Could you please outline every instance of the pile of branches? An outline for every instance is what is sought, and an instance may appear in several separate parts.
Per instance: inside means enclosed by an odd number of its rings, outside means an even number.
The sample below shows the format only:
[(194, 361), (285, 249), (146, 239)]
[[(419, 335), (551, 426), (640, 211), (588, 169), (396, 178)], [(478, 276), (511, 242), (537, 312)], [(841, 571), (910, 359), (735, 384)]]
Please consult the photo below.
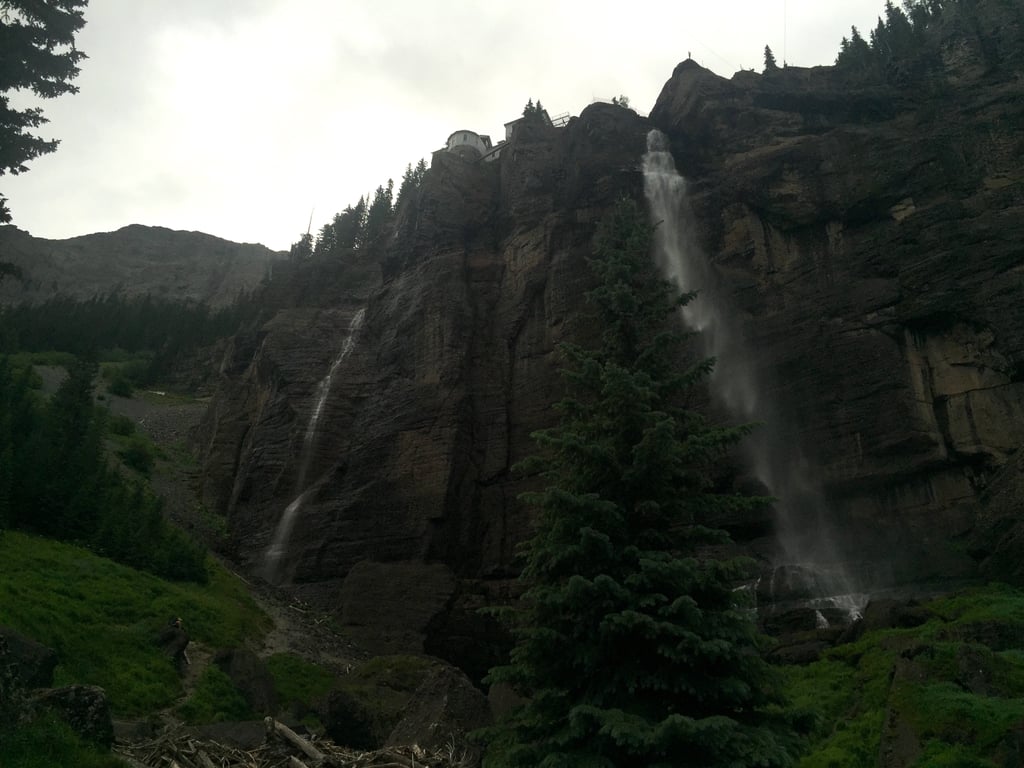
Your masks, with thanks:
[(262, 745), (252, 750), (244, 750), (197, 737), (181, 728), (169, 731), (152, 740), (133, 744), (119, 744), (114, 748), (118, 755), (134, 768), (474, 768), (478, 762), (464, 750), (458, 750), (453, 742), (440, 749), (429, 751), (416, 746), (388, 748), (369, 752), (353, 751), (324, 740), (307, 740), (273, 718), (266, 718), (267, 737)]

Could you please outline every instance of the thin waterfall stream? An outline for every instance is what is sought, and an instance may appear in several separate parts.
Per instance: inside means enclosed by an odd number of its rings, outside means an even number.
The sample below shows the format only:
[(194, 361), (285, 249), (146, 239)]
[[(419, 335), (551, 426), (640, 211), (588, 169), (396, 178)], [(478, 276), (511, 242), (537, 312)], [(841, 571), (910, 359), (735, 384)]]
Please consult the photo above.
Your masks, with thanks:
[(356, 312), (349, 324), (347, 337), (339, 353), (333, 361), (326, 375), (319, 383), (316, 390), (314, 404), (303, 440), (296, 484), (297, 496), (285, 509), (277, 526), (271, 543), (265, 554), (263, 572), (268, 581), (276, 581), (281, 560), (286, 553), (289, 541), (300, 511), (311, 489), (306, 487), (308, 473), (312, 462), (319, 424), (336, 372), (354, 347), (357, 336), (365, 317), (365, 307)]
[(655, 229), (655, 258), (663, 276), (683, 291), (698, 291), (698, 296), (682, 308), (683, 323), (700, 334), (706, 353), (717, 360), (710, 380), (713, 397), (735, 418), (763, 423), (745, 445), (754, 474), (776, 498), (777, 534), (780, 550), (767, 586), (775, 594), (799, 595), (825, 620), (824, 611), (848, 620), (858, 615), (867, 597), (854, 591), (827, 517), (827, 504), (810, 468), (777, 408), (764, 394), (766, 386), (743, 337), (741, 323), (694, 236), (693, 216), (687, 200), (687, 182), (678, 172), (665, 135), (654, 129), (647, 136), (647, 151), (643, 158), (644, 189)]

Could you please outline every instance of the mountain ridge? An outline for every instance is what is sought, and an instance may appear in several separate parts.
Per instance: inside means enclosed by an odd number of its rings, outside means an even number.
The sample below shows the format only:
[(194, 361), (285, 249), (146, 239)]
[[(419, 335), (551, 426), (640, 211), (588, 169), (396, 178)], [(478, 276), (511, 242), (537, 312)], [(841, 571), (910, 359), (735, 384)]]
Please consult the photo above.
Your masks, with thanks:
[(156, 226), (130, 224), (113, 231), (94, 233), (61, 239), (38, 238), (12, 225), (0, 226), (0, 260), (14, 265), (21, 272), (21, 279), (8, 278), (0, 282), (0, 304), (39, 303), (58, 295), (82, 300), (118, 291), (129, 297), (151, 294), (166, 298), (222, 306), (230, 303), (242, 292), (250, 291), (269, 275), (273, 263), (287, 255), (258, 244), (238, 243), (197, 231), (184, 231)]

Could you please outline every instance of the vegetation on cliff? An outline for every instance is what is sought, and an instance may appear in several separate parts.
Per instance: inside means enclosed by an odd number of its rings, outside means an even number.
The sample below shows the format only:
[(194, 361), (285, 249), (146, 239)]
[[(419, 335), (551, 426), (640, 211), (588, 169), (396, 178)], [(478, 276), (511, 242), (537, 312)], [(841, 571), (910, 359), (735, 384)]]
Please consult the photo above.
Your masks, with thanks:
[(349, 252), (382, 245), (382, 239), (403, 204), (407, 202), (422, 183), (427, 171), (426, 160), (420, 159), (415, 167), (408, 165), (395, 197), (393, 180), (389, 178), (386, 185), (378, 186), (372, 198), (368, 195), (360, 198), (356, 204), (347, 206), (344, 210), (334, 215), (333, 219), (322, 227), (315, 238), (307, 231), (290, 248), (290, 258), (302, 260), (313, 256), (331, 258), (339, 258)]
[(597, 349), (565, 346), (570, 395), (559, 404), (561, 424), (535, 435), (543, 451), (526, 468), (542, 471), (549, 487), (526, 498), (539, 512), (538, 530), (527, 546), (522, 579), (528, 590), (513, 613), (516, 642), (509, 664), (492, 670), (489, 682), (510, 684), (530, 699), (492, 732), (487, 767), (680, 765), (783, 766), (791, 764), (777, 678), (759, 653), (763, 644), (751, 611), (734, 587), (749, 566), (744, 560), (711, 558), (709, 548), (727, 544), (728, 535), (703, 524), (712, 512), (749, 510), (765, 501), (713, 487), (710, 470), (749, 430), (745, 427), (719, 427), (685, 406), (688, 395), (711, 372), (711, 359), (680, 371), (679, 308), (693, 297), (679, 294), (659, 276), (650, 258), (651, 226), (635, 202), (623, 199), (602, 223), (596, 236), (592, 266), (599, 284), (588, 296), (603, 332)]
[[(887, 0), (884, 7), (884, 17), (880, 17), (866, 40), (856, 26), (852, 27), (850, 37), (843, 37), (835, 63), (838, 69), (866, 82), (886, 82), (893, 85), (905, 86), (920, 82), (942, 71), (943, 64), (935, 33), (944, 30), (957, 30), (961, 33), (972, 32), (981, 38), (981, 52), (987, 68), (996, 69), (1002, 62), (1002, 55), (982, 31), (977, 0), (903, 0), (902, 8)], [(1018, 4), (1006, 2), (1005, 13), (1016, 17), (1018, 27), (1024, 20), (1024, 13)]]
[(958, 766), (976, 768), (993, 768), (1024, 764), (1024, 658), (1019, 643), (1024, 634), (1024, 593), (1006, 586), (992, 585), (951, 595), (908, 610), (903, 615), (915, 617), (916, 627), (881, 627), (848, 644), (836, 647), (814, 664), (786, 668), (787, 688), (795, 705), (811, 715), (817, 723), (806, 740), (800, 768), (874, 768), (878, 766)]

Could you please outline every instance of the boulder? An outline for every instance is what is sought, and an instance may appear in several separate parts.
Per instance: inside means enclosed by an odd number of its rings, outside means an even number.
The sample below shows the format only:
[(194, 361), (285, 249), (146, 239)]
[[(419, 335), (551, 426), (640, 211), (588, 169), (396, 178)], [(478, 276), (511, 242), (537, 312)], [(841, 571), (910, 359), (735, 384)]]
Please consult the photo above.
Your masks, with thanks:
[(58, 688), (37, 691), (32, 698), (33, 704), (53, 711), (83, 738), (105, 747), (111, 746), (114, 738), (114, 730), (108, 701), (104, 690), (100, 687), (88, 685), (71, 685)]
[(445, 609), (455, 592), (456, 580), (450, 569), (442, 563), (402, 562), (382, 563), (363, 561), (352, 568), (346, 577), (340, 592), (340, 618), (343, 629), (358, 642), (380, 654), (423, 653), (427, 628)]
[(26, 688), (43, 688), (52, 685), (54, 670), (59, 660), (55, 651), (9, 628), (0, 626), (0, 661), (11, 670), (15, 683)]
[(932, 614), (915, 599), (880, 598), (870, 600), (863, 610), (863, 632), (892, 628), (913, 628), (926, 623)]
[(384, 738), (380, 735), (377, 721), (367, 704), (346, 690), (338, 688), (330, 692), (324, 697), (319, 710), (319, 717), (324, 727), (325, 733), (336, 743), (356, 750), (371, 750), (380, 746)]
[(213, 658), (213, 663), (227, 675), (237, 690), (242, 694), (250, 708), (258, 714), (274, 716), (277, 712), (278, 702), (273, 679), (265, 662), (250, 650), (237, 648), (218, 651)]
[[(433, 670), (415, 692), (402, 714), (401, 719), (388, 736), (386, 746), (417, 745), (430, 751), (451, 744), (460, 749), (468, 749), (465, 736), (468, 732), (487, 725), (491, 722), (489, 701), (486, 696), (474, 686), (467, 676), (455, 668), (446, 665)], [(471, 759), (477, 756), (467, 754)]]

